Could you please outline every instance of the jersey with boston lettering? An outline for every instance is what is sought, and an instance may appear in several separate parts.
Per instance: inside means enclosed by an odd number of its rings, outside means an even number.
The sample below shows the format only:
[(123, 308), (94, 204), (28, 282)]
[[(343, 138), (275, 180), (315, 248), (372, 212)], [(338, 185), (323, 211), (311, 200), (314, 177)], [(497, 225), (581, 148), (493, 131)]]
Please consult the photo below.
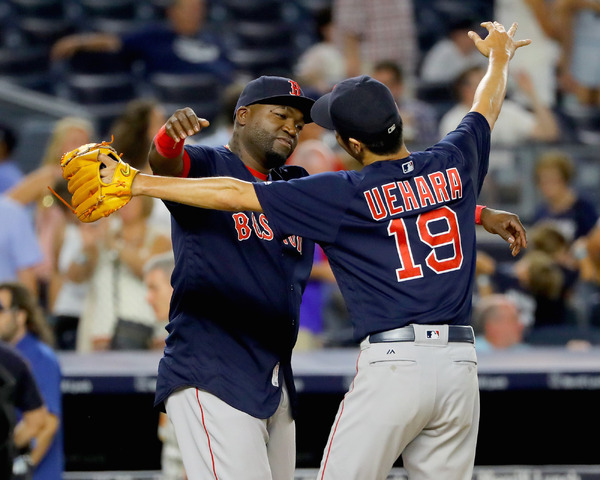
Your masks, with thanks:
[[(176, 263), (172, 278), (173, 292), (165, 351), (159, 365), (156, 399), (158, 405), (174, 390), (183, 386), (193, 386), (210, 392), (234, 407), (258, 418), (267, 418), (275, 412), (280, 400), (280, 390), (285, 380), (291, 399), (295, 398), (290, 361), (292, 348), (296, 340), (301, 296), (312, 266), (314, 243), (293, 235), (275, 238), (267, 216), (253, 212), (225, 212), (198, 208), (171, 202), (165, 202), (172, 215), (172, 241)], [(230, 176), (251, 182), (266, 180), (259, 172), (250, 171), (237, 156), (224, 147), (195, 146), (185, 146), (184, 175), (188, 177)], [(271, 171), (269, 180), (285, 180), (307, 175), (304, 169), (297, 167), (282, 167)]]
[(320, 243), (328, 258), (346, 302), (354, 328), (356, 341), (371, 333), (402, 327), (409, 323), (430, 324), (468, 324), (474, 274), (476, 246), (474, 216), (476, 201), (488, 168), (490, 129), (484, 117), (477, 113), (469, 113), (457, 128), (437, 144), (423, 152), (414, 152), (404, 159), (374, 162), (361, 170), (318, 174), (304, 179), (254, 185), (256, 193), (276, 235), (283, 236), (293, 232)]

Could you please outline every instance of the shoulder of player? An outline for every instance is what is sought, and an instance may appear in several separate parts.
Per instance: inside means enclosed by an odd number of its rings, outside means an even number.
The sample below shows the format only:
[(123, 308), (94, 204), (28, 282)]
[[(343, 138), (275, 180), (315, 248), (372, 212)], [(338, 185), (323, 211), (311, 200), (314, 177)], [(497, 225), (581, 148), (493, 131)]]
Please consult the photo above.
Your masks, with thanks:
[(188, 155), (191, 161), (212, 162), (216, 162), (225, 160), (229, 158), (239, 158), (224, 146), (210, 146), (199, 144), (185, 144), (185, 151)]

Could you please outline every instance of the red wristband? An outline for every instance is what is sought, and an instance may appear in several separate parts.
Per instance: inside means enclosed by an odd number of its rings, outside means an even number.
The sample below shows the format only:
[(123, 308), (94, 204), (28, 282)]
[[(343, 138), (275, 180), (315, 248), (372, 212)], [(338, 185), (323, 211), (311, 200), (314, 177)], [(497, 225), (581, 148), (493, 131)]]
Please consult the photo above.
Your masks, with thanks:
[(177, 142), (167, 135), (166, 130), (164, 124), (158, 132), (154, 138), (154, 144), (157, 151), (161, 156), (168, 158), (175, 158), (180, 156), (183, 151), (184, 147), (184, 141), (180, 140)]
[(478, 205), (476, 206), (475, 215), (475, 224), (477, 225), (481, 225), (481, 214), (484, 208), (485, 210), (486, 206)]

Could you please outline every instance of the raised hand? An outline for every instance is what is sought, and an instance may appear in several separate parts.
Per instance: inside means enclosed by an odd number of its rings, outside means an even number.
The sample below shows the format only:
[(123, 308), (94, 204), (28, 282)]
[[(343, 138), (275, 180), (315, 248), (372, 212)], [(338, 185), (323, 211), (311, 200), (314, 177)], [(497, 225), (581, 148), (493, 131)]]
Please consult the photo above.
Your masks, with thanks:
[(199, 118), (191, 108), (187, 107), (178, 110), (165, 122), (165, 131), (167, 135), (177, 142), (188, 137), (194, 135), (210, 125), (209, 121), (203, 118)]
[(512, 24), (507, 32), (504, 26), (498, 22), (492, 22), (490, 21), (481, 23), (481, 26), (487, 29), (488, 35), (483, 39), (474, 31), (468, 32), (469, 37), (472, 39), (476, 47), (484, 56), (488, 57), (493, 54), (504, 53), (508, 55), (509, 59), (512, 58), (516, 50), (531, 43), (531, 39), (519, 40), (513, 38), (518, 26), (516, 22)]

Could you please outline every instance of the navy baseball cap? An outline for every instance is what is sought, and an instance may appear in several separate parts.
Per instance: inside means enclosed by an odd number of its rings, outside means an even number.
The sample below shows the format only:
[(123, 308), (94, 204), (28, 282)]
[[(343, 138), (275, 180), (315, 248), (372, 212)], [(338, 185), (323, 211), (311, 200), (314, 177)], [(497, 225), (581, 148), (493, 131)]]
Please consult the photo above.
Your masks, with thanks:
[(314, 104), (314, 100), (304, 95), (298, 84), (294, 81), (288, 78), (275, 76), (262, 76), (249, 82), (240, 95), (235, 108), (234, 115), (241, 106), (249, 106), (255, 104), (266, 104), (290, 106), (299, 110), (303, 113), (305, 123), (311, 123), (311, 108)]
[(384, 84), (366, 75), (350, 78), (337, 84), (330, 93), (324, 95), (317, 100), (311, 110), (311, 116), (313, 121), (324, 128), (337, 131), (343, 137), (354, 138), (363, 142), (377, 141), (383, 139), (397, 129), (402, 127), (402, 120), (392, 93)]

